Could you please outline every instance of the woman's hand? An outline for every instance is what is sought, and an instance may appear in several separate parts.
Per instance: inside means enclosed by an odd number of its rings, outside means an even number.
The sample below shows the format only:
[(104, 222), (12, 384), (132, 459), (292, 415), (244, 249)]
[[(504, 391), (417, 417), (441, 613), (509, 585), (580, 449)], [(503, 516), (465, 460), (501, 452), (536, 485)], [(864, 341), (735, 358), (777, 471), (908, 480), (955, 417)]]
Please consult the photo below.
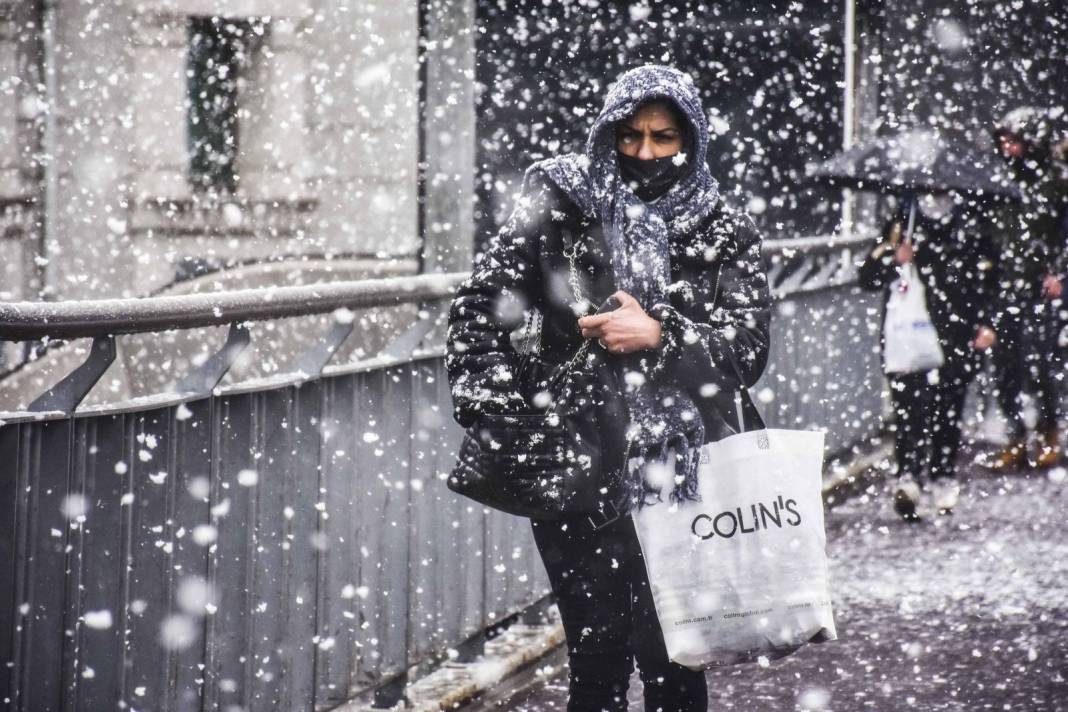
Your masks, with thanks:
[(984, 325), (978, 327), (975, 337), (971, 343), (971, 347), (976, 351), (982, 352), (992, 347), (996, 342), (996, 333), (989, 327)]
[(1044, 297), (1051, 300), (1060, 298), (1063, 290), (1062, 282), (1055, 275), (1047, 274), (1043, 277), (1042, 292)]
[(895, 260), (898, 265), (903, 265), (912, 261), (914, 256), (914, 250), (911, 243), (907, 241), (903, 241), (895, 248)]
[(598, 338), (603, 346), (611, 353), (628, 353), (645, 349), (655, 349), (660, 348), (662, 341), (661, 325), (659, 321), (649, 316), (634, 297), (620, 289), (612, 295), (620, 302), (621, 306), (613, 311), (579, 318), (578, 322), (583, 338)]

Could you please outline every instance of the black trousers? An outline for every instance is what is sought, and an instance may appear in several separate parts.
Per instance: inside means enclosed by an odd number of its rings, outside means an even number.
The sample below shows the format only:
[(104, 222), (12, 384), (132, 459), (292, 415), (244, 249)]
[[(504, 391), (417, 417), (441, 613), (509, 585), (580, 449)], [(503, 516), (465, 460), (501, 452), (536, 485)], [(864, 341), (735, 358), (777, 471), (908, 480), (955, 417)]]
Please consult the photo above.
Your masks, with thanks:
[(938, 376), (932, 381), (926, 372), (890, 375), (889, 379), (892, 401), (896, 416), (895, 453), (899, 475), (910, 475), (920, 481), (927, 475), (932, 480), (955, 477), (955, 464), (961, 440), (961, 417), (968, 386), (980, 367), (982, 361), (975, 355), (958, 361), (949, 361), (935, 372)]
[(568, 647), (570, 668), (568, 712), (627, 711), (627, 690), (636, 657), (643, 686), (646, 712), (706, 712), (707, 690), (704, 673), (691, 670), (668, 660), (632, 518), (625, 516), (595, 532), (586, 521), (576, 518), (559, 521), (532, 521), (533, 534), (561, 614)]
[(1059, 371), (1060, 363), (1057, 333), (1059, 326), (1054, 314), (1054, 307), (1048, 300), (1034, 303), (1022, 303), (1018, 314), (1003, 319), (998, 328), (997, 341), (993, 352), (998, 384), (998, 405), (1008, 420), (1011, 439), (1023, 438), (1025, 431), (1020, 398), (1022, 392), (1029, 391), (1034, 395), (1038, 411), (1037, 426), (1041, 429), (1051, 429), (1057, 426), (1058, 385), (1054, 377)]

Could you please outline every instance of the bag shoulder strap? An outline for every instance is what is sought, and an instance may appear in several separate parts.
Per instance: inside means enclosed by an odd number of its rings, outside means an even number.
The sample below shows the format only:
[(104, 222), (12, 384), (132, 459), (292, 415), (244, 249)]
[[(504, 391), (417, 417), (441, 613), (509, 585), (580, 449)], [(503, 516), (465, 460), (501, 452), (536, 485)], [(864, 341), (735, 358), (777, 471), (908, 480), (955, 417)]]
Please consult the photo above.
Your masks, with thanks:
[(739, 386), (733, 390), (733, 407), (721, 407), (721, 411), (733, 414), (738, 433), (747, 432), (751, 430), (766, 430), (767, 426), (752, 397), (749, 387), (745, 385), (741, 370), (734, 353), (730, 349), (726, 349), (725, 352), (733, 370)]
[(592, 305), (593, 303), (583, 289), (577, 266), (577, 252), (579, 243), (570, 227), (562, 225), (561, 232), (563, 247), (563, 253), (568, 262), (568, 282), (574, 298), (578, 304)]
[[(733, 409), (721, 402), (720, 409), (724, 414), (733, 413), (738, 433), (747, 432), (746, 424), (754, 424), (749, 430), (765, 430), (767, 426), (752, 397), (749, 388), (745, 385), (740, 366), (733, 351), (729, 347), (725, 351), (739, 386), (733, 392)], [(714, 313), (720, 290), (720, 280), (722, 269), (722, 261), (717, 266), (713, 290), (712, 306), (709, 313)]]

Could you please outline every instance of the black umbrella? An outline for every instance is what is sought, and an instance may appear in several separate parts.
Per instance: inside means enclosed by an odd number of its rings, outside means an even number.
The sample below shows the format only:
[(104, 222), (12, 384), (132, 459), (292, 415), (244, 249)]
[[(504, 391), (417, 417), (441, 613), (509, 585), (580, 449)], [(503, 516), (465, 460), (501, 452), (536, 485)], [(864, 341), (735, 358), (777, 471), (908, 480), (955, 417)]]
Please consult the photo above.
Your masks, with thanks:
[(896, 135), (877, 138), (857, 145), (824, 162), (808, 166), (807, 174), (816, 180), (837, 186), (899, 194), (908, 192), (929, 193), (945, 191), (1019, 201), (1023, 197), (1016, 185), (1007, 177), (989, 155), (970, 146), (949, 139), (933, 129), (912, 129)]
[[(808, 165), (806, 173), (809, 177), (823, 183), (842, 187), (896, 194), (949, 192), (1003, 200), (1020, 201), (1023, 197), (1019, 189), (987, 155), (970, 146), (948, 139), (938, 131), (919, 128), (891, 136), (877, 138), (857, 145), (821, 163)], [(908, 234), (910, 238), (914, 220), (915, 200), (911, 200)]]

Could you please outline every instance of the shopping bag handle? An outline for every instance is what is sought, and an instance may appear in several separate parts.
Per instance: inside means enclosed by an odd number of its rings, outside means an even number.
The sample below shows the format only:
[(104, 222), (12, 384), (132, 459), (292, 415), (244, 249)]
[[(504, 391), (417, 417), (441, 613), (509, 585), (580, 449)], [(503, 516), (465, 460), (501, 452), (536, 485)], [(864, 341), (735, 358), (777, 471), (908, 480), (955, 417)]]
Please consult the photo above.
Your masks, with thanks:
[[(736, 433), (742, 433), (752, 430), (766, 430), (767, 426), (756, 405), (749, 389), (746, 385), (734, 353), (729, 349), (725, 349), (726, 354), (734, 371), (734, 375), (737, 380), (738, 386), (734, 391), (733, 406), (734, 419), (737, 425)], [(755, 427), (746, 428), (747, 423), (751, 424)], [(748, 410), (749, 416), (745, 415)]]
[[(752, 430), (766, 430), (766, 424), (759, 412), (745, 383), (740, 366), (737, 361), (734, 353), (729, 347), (723, 350), (734, 372), (738, 385), (734, 392), (733, 410), (723, 402), (724, 391), (718, 390), (712, 401), (717, 404), (729, 425), (729, 413), (733, 412), (737, 426), (736, 433), (746, 433), (745, 425), (747, 421), (745, 410), (747, 405), (752, 417), (747, 420), (758, 425)], [(720, 278), (722, 271), (722, 262), (717, 268), (712, 300), (709, 309), (710, 313), (714, 313), (719, 294)]]
[[(754, 430), (766, 430), (766, 425), (756, 406), (748, 389), (744, 386), (734, 391), (734, 406), (733, 411), (738, 433), (742, 433)], [(745, 415), (748, 410), (749, 416)]]

